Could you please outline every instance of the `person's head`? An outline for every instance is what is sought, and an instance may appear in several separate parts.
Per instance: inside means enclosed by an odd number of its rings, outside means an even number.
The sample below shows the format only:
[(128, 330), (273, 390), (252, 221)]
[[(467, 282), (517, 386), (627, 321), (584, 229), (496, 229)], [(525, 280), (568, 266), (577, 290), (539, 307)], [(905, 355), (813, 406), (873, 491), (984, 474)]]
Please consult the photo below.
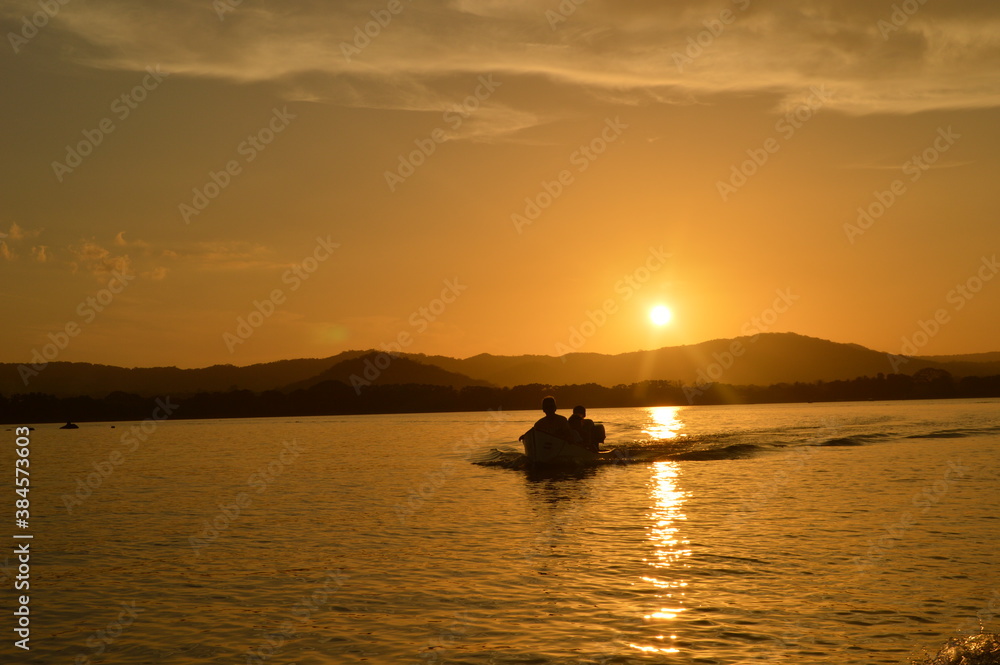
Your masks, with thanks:
[(586, 409), (583, 405), (578, 405), (573, 407), (573, 414), (578, 415), (582, 417), (586, 417)]
[(543, 412), (547, 415), (551, 415), (555, 413), (557, 408), (555, 398), (551, 396), (548, 396), (542, 399), (542, 408)]

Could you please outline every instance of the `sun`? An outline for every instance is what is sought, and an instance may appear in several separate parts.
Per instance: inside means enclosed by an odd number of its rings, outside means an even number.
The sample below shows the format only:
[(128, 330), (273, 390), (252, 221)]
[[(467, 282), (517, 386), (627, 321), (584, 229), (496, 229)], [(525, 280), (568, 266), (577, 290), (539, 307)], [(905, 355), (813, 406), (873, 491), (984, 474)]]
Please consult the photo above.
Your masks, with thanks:
[(657, 305), (650, 310), (649, 316), (651, 321), (658, 326), (664, 326), (670, 323), (673, 317), (671, 310), (666, 305)]

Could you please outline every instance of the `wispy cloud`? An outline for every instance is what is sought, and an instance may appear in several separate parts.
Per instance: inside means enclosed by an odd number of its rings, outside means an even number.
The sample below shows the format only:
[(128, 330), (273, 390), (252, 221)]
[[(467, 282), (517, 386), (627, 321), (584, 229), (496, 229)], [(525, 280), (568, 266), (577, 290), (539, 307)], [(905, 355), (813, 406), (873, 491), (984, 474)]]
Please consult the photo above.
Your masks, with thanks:
[[(858, 163), (845, 165), (840, 168), (852, 170), (899, 171), (902, 167), (902, 163), (876, 162)], [(956, 168), (973, 164), (976, 162), (967, 160), (949, 162), (939, 161), (933, 164), (922, 164), (921, 170), (932, 170)]]
[[(813, 85), (826, 84), (834, 94), (828, 107), (851, 113), (911, 113), (928, 110), (1000, 106), (1000, 5), (969, 0), (924, 4), (911, 16), (893, 18), (893, 4), (858, 0), (818, 0), (774, 6), (745, 0), (616, 3), (609, 0), (588, 0), (554, 29), (545, 11), (558, 11), (559, 2), (468, 0), (409, 3), (354, 58), (345, 59), (342, 49), (371, 18), (371, 3), (303, 1), (287, 7), (254, 7), (245, 2), (220, 22), (209, 2), (112, 1), (77, 5), (60, 13), (52, 22), (77, 42), (72, 57), (92, 67), (141, 70), (153, 62), (176, 74), (242, 81), (269, 81), (284, 87), (290, 97), (353, 106), (415, 110), (442, 109), (461, 92), (463, 75), (495, 72), (508, 78), (535, 77), (627, 98), (638, 94), (661, 102), (694, 101), (716, 93), (753, 92), (794, 96)], [(481, 139), (491, 129), (500, 135), (550, 116), (511, 96), (503, 101), (510, 111), (496, 110), (463, 137)], [(680, 70), (674, 60), (677, 53), (696, 56)], [(719, 30), (722, 10), (734, 17)], [(7, 3), (26, 12), (33, 2)], [(548, 101), (558, 107), (557, 94)]]
[(190, 266), (200, 270), (228, 272), (232, 271), (265, 270), (281, 267), (283, 265), (272, 260), (272, 251), (262, 245), (241, 241), (213, 241), (195, 243), (185, 247), (177, 248), (178, 260), (182, 261)]
[(115, 237), (113, 242), (115, 246), (141, 248), (145, 249), (151, 247), (148, 242), (141, 240), (129, 240), (125, 238), (125, 231), (120, 231)]
[(125, 274), (133, 274), (132, 262), (128, 255), (116, 255), (93, 240), (85, 240), (68, 248), (71, 256), (69, 263), (74, 272), (81, 270), (90, 274), (99, 279), (105, 279), (111, 276), (116, 271)]
[(42, 263), (46, 263), (49, 261), (48, 250), (47, 246), (42, 245), (40, 246), (33, 246), (31, 250), (32, 256), (37, 262)]
[(41, 234), (41, 229), (27, 230), (18, 225), (16, 222), (12, 222), (7, 233), (0, 233), (0, 237), (7, 238), (14, 240), (20, 240), (34, 238)]
[(25, 259), (52, 268), (68, 269), (74, 274), (80, 273), (89, 274), (99, 281), (107, 280), (115, 271), (130, 274), (135, 270), (140, 270), (156, 279), (161, 279), (167, 275), (167, 268), (162, 265), (162, 260), (169, 257), (164, 250), (155, 248), (150, 243), (143, 240), (130, 240), (125, 237), (125, 232), (120, 232), (109, 242), (95, 237), (83, 238), (67, 243), (57, 238), (49, 237), (43, 245), (35, 239), (47, 236), (42, 229), (26, 229), (14, 223), (0, 244), (0, 258), (9, 261)]
[(44, 263), (47, 259), (44, 246), (40, 247), (31, 246), (27, 241), (36, 238), (41, 234), (41, 230), (35, 229), (25, 229), (16, 223), (11, 223), (7, 232), (0, 232), (0, 259), (11, 261), (17, 260), (26, 252), (36, 260)]

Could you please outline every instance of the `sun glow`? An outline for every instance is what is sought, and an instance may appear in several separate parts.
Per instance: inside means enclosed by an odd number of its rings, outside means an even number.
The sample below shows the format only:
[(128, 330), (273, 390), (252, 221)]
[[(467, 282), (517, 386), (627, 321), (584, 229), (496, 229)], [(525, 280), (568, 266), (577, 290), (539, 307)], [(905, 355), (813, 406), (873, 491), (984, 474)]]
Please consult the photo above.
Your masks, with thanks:
[(658, 326), (663, 326), (668, 324), (672, 320), (673, 315), (670, 309), (664, 305), (657, 305), (650, 310), (649, 316), (651, 321)]

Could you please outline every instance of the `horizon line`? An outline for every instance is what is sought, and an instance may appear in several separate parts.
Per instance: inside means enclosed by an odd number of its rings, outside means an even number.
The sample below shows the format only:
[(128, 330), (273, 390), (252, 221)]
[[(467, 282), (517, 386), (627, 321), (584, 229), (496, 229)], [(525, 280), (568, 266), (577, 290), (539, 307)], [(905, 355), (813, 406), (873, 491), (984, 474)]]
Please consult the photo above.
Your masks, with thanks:
[[(563, 358), (574, 355), (588, 355), (613, 357), (637, 353), (650, 353), (665, 350), (691, 347), (718, 342), (732, 341), (762, 336), (774, 336), (787, 335), (817, 340), (834, 344), (859, 347), (866, 350), (891, 356), (919, 359), (949, 358), (1000, 353), (1000, 350), (982, 351), (973, 351), (955, 354), (910, 355), (879, 350), (854, 342), (842, 342), (791, 331), (775, 332), (759, 332), (754, 335), (739, 335), (732, 337), (717, 337), (689, 344), (681, 344), (613, 353), (575, 351), (560, 355), (528, 353), (512, 354), (500, 354), (484, 351), (464, 357), (448, 356), (438, 353), (392, 351), (372, 347), (365, 349), (345, 349), (328, 356), (282, 358), (252, 362), (247, 364), (220, 363), (198, 366), (165, 365), (133, 366), (118, 365), (82, 360), (51, 361), (45, 364), (85, 364), (126, 369), (175, 369), (186, 371), (224, 367), (244, 368), (283, 362), (287, 362), (330, 359), (348, 353), (355, 353), (363, 355), (370, 353), (385, 353), (391, 356), (409, 356), (442, 357), (462, 361), (484, 355), (505, 358), (524, 357)], [(4, 361), (1, 365), (30, 365), (30, 362)]]

